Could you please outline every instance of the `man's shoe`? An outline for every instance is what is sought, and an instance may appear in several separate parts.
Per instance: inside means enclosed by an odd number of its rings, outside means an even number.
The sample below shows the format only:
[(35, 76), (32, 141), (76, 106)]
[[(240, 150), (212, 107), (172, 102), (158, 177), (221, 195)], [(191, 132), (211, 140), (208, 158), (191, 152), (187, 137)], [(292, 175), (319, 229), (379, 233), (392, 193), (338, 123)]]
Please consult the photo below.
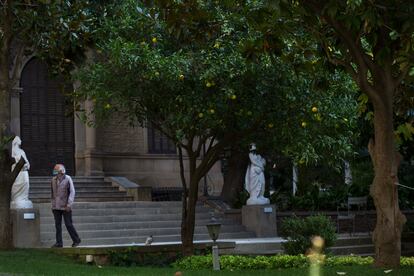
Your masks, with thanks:
[(72, 247), (77, 247), (81, 242), (81, 240), (77, 241), (79, 242), (74, 242), (72, 245)]
[(64, 246), (59, 244), (55, 243), (57, 244), (55, 244), (50, 248), (61, 248)]

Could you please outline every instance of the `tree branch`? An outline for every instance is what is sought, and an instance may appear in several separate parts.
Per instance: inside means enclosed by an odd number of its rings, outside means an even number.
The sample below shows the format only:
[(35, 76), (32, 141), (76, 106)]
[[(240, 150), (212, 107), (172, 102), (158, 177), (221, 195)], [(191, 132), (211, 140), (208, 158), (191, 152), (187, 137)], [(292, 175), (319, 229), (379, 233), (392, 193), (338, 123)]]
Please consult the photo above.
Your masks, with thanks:
[(206, 141), (208, 138), (207, 134), (206, 136), (200, 137), (197, 147), (196, 151), (195, 152), (196, 156), (199, 157), (201, 152), (202, 147), (206, 142)]
[(181, 178), (184, 191), (185, 195), (184, 193), (185, 198), (186, 196), (187, 185), (184, 172), (184, 170), (183, 156), (182, 149), (182, 148), (179, 144), (178, 146), (179, 157), (180, 171), (180, 176)]
[(26, 162), (25, 162), (24, 158), (20, 158), (19, 162), (16, 165), (13, 170), (9, 175), (9, 180), (11, 184), (13, 184), (18, 175)]
[(216, 135), (215, 137), (215, 135), (211, 137), (209, 144), (206, 151), (208, 152), (211, 148), (215, 140)]
[(368, 81), (368, 70), (371, 70), (371, 73), (374, 74), (378, 73), (378, 68), (368, 55), (366, 55), (361, 47), (360, 41), (356, 41), (356, 39), (340, 22), (326, 14), (324, 11), (324, 1), (322, 4), (318, 1), (307, 0), (301, 2), (308, 7), (316, 14), (324, 19), (335, 31), (346, 47), (350, 52), (358, 68), (356, 81), (362, 89), (368, 95), (372, 102), (381, 103), (381, 96), (377, 93), (381, 91), (376, 91)]

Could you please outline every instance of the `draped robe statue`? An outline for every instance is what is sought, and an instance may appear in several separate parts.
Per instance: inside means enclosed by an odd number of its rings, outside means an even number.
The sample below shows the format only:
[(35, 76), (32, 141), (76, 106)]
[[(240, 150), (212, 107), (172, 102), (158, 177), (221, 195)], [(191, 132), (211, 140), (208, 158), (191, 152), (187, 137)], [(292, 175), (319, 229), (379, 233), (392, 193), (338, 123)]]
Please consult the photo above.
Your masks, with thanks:
[(265, 181), (264, 173), (264, 169), (266, 162), (263, 157), (256, 153), (256, 147), (252, 143), (251, 148), (249, 155), (250, 162), (248, 166), (245, 178), (245, 189), (249, 192), (250, 196), (247, 201), (247, 205), (262, 205), (270, 203), (269, 199), (264, 197)]
[(25, 152), (20, 148), (21, 144), (21, 140), (17, 135), (12, 142), (12, 158), (14, 158), (15, 162), (12, 166), (12, 171), (22, 157), (26, 162), (16, 178), (14, 183), (12, 187), (10, 209), (28, 209), (33, 208), (33, 204), (29, 199), (29, 177), (28, 170), (30, 169), (30, 165), (26, 156)]

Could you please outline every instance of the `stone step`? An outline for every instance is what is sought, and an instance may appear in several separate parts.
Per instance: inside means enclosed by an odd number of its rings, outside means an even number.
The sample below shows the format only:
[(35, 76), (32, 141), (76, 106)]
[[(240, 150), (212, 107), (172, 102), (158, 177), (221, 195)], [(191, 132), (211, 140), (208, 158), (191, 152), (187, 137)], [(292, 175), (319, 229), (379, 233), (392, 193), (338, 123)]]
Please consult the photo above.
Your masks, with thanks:
[[(177, 220), (165, 220), (163, 221), (150, 221), (122, 222), (110, 223), (106, 222), (98, 223), (76, 223), (76, 227), (79, 231), (84, 230), (106, 230), (129, 229), (168, 228), (169, 227), (181, 227), (181, 221)], [(40, 226), (40, 232), (46, 232), (50, 231), (55, 228), (53, 220), (52, 222), (47, 224), (43, 222)], [(224, 220), (220, 220), (220, 222), (223, 226), (223, 227), (228, 225), (235, 226), (239, 226), (234, 220), (230, 219), (226, 219)], [(203, 220), (196, 220), (196, 226), (206, 226), (210, 221), (208, 218)]]
[[(105, 187), (116, 187), (111, 184), (112, 183), (98, 182), (92, 182), (86, 183), (88, 182), (84, 182), (78, 183), (80, 182), (74, 182), (75, 189), (76, 188), (86, 188)], [(49, 183), (30, 183), (30, 189), (49, 189), (50, 191), (51, 185), (50, 183)]]
[(345, 246), (359, 244), (363, 245), (368, 244), (372, 244), (372, 237), (367, 234), (363, 234), (365, 235), (357, 236), (339, 236), (334, 245), (335, 246)]
[[(74, 215), (73, 218), (74, 224), (85, 223), (93, 223), (116, 222), (120, 222), (143, 221), (155, 221), (172, 220), (176, 220), (181, 221), (181, 213), (174, 214), (151, 214), (129, 215), (123, 215), (101, 216), (81, 216), (79, 217)], [(43, 223), (50, 224), (54, 223), (53, 216), (45, 217), (40, 216), (40, 223), (43, 224)], [(206, 213), (202, 213), (200, 214), (196, 214), (196, 219), (209, 219), (211, 218), (210, 214)]]
[[(97, 197), (78, 197), (76, 198), (76, 202), (100, 202), (105, 201), (103, 202), (117, 201), (115, 202), (122, 201), (130, 201), (134, 200), (132, 196), (125, 196), (109, 197), (99, 196), (101, 197), (95, 196)], [(48, 197), (43, 197), (35, 198), (29, 197), (29, 199), (34, 203), (43, 203), (50, 202), (50, 196)]]
[[(104, 181), (104, 177), (100, 176), (71, 176), (72, 180), (89, 181)], [(48, 181), (50, 182), (52, 178), (52, 176), (30, 176), (29, 179), (31, 181), (37, 181), (39, 182), (44, 181)]]
[[(82, 240), (81, 246), (92, 245), (118, 245), (123, 244), (144, 243), (147, 237), (148, 236), (142, 236), (130, 237), (132, 236), (124, 237), (100, 238), (93, 238), (89, 239), (80, 237)], [(220, 233), (219, 239), (223, 239), (233, 240), (236, 239), (253, 238), (254, 234), (251, 232), (242, 231), (244, 232), (226, 233)], [(181, 241), (181, 235), (164, 235), (162, 236), (153, 236), (154, 243), (159, 242), (177, 242)], [(194, 241), (201, 240), (206, 240), (210, 241), (211, 239), (208, 234), (194, 234)], [(42, 239), (41, 242), (45, 247), (49, 247), (55, 243), (55, 239), (56, 238), (52, 237), (47, 239)], [(64, 237), (64, 245), (69, 247), (72, 242), (67, 234), (65, 232)]]
[(238, 255), (269, 255), (282, 254), (283, 250), (281, 241), (275, 242), (273, 237), (272, 239), (264, 238), (262, 239), (256, 239), (248, 241), (242, 242), (243, 241), (237, 242), (235, 248), (229, 249), (225, 249), (220, 251), (221, 254)]
[[(86, 184), (99, 183), (103, 183), (112, 185), (113, 184), (109, 181), (105, 181), (102, 177), (102, 179), (86, 179), (88, 178), (82, 179), (72, 179), (74, 183)], [(41, 185), (50, 185), (52, 178), (48, 178), (50, 179), (31, 179), (29, 180), (30, 184)]]
[[(75, 187), (75, 192), (76, 194), (83, 193), (89, 193), (93, 192), (97, 193), (106, 192), (118, 193), (119, 189), (115, 187), (107, 186), (101, 186), (99, 187)], [(46, 194), (50, 195), (51, 191), (51, 187), (45, 188), (35, 188), (31, 187), (29, 193), (30, 195), (41, 194)], [(123, 193), (124, 195), (124, 192), (120, 192)]]
[[(111, 191), (109, 192), (101, 192), (97, 193), (89, 192), (76, 192), (76, 194), (75, 198), (86, 197), (90, 198), (94, 198), (105, 197), (103, 198), (112, 197), (119, 197), (121, 198), (126, 196), (126, 193), (124, 192), (115, 192)], [(43, 193), (29, 193), (29, 198), (34, 198), (32, 199), (41, 198), (48, 198), (50, 201), (50, 193), (47, 194)]]
[[(75, 198), (74, 210), (87, 209), (107, 209), (109, 208), (113, 209), (120, 208), (146, 208), (153, 207), (164, 208), (168, 208), (181, 207), (183, 202), (179, 201), (156, 201), (158, 202), (150, 201), (137, 201), (123, 202), (125, 201), (117, 202), (76, 202)], [(45, 209), (50, 209), (50, 203), (42, 203), (38, 204), (35, 204), (35, 207), (39, 208), (40, 210)], [(202, 206), (202, 204), (198, 203), (197, 206)]]
[[(168, 208), (152, 207), (146, 208), (128, 208), (106, 209), (81, 209), (77, 210), (75, 207), (73, 210), (73, 216), (77, 218), (84, 216), (103, 216), (124, 215), (134, 215), (138, 216), (142, 214), (148, 215), (165, 214), (181, 214), (181, 208), (176, 208), (172, 207)], [(201, 206), (196, 208), (196, 213), (209, 213), (210, 209)], [(45, 218), (48, 217), (54, 217), (51, 211), (43, 210), (39, 212), (41, 212), (41, 216)]]
[(327, 249), (327, 253), (330, 253), (334, 255), (348, 255), (352, 254), (357, 255), (371, 255), (375, 253), (374, 245), (370, 244), (363, 244), (361, 245), (356, 245), (338, 246), (334, 246)]
[[(104, 238), (134, 236), (147, 236), (151, 235), (155, 236), (174, 235), (180, 235), (181, 231), (181, 227), (171, 227), (167, 228), (126, 229), (106, 230), (83, 230), (77, 229), (79, 236), (86, 239), (95, 238)], [(241, 232), (246, 231), (244, 227), (240, 225), (223, 225), (221, 231), (224, 233), (228, 233)], [(51, 227), (45, 232), (41, 232), (41, 239), (49, 239), (55, 237), (55, 232), (53, 227)], [(208, 234), (207, 227), (205, 226), (195, 226), (195, 234)]]
[[(112, 186), (112, 184), (111, 182), (107, 182), (103, 180), (73, 180), (74, 185), (91, 185), (102, 184)], [(51, 184), (51, 180), (50, 179), (46, 181), (34, 180), (29, 181), (29, 183), (31, 187), (33, 186), (38, 187), (45, 186), (49, 186), (49, 188)]]
[[(77, 186), (88, 186), (99, 185), (112, 186), (112, 183), (103, 181), (93, 180), (95, 181), (74, 181), (74, 185)], [(51, 181), (44, 182), (42, 181), (32, 181), (34, 182), (30, 182), (30, 187), (50, 187), (51, 183)]]

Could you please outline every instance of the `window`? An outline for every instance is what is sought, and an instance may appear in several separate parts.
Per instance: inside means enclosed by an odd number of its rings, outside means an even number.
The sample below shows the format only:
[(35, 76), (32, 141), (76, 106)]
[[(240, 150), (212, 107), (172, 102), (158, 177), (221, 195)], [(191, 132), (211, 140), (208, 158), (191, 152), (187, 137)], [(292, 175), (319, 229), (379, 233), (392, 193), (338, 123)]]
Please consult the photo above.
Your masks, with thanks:
[(150, 125), (148, 127), (148, 152), (152, 154), (176, 154), (176, 147), (174, 143), (164, 134)]

